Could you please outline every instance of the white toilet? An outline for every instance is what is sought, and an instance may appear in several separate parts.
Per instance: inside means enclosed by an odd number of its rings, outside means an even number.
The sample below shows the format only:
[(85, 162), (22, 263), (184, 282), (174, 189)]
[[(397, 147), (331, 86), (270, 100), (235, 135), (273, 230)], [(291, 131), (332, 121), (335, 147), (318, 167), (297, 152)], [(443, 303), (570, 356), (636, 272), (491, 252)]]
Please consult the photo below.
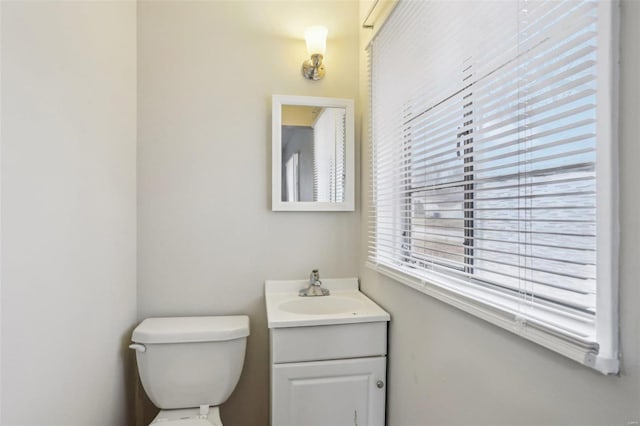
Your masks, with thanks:
[(190, 317), (152, 318), (146, 319), (134, 329), (130, 348), (136, 350), (136, 358), (141, 382), (149, 398), (161, 410), (150, 425), (183, 426), (222, 426), (218, 406), (226, 401), (236, 386), (243, 367), (247, 337), (249, 333), (249, 316), (211, 316), (209, 317)]

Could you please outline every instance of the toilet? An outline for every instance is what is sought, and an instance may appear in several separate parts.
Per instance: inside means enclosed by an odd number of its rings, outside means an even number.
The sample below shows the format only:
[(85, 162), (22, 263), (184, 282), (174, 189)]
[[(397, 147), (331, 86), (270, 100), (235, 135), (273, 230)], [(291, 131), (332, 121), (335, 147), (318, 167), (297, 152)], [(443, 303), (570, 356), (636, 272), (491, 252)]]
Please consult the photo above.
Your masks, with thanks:
[(150, 425), (183, 426), (222, 426), (219, 410), (219, 405), (225, 402), (234, 390), (240, 377), (244, 361), (247, 337), (249, 333), (249, 316), (208, 316), (197, 317), (147, 318), (133, 330), (131, 349), (135, 349), (139, 376), (146, 393), (152, 402), (161, 410)]

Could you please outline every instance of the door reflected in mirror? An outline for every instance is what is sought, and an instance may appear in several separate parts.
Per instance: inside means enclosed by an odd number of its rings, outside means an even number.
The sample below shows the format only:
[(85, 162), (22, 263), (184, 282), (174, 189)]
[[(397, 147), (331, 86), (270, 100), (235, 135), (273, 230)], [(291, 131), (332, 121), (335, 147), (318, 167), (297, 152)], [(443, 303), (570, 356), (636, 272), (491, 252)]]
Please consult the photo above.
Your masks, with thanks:
[(345, 130), (346, 108), (340, 108), (291, 105), (282, 105), (281, 144), (282, 148), (282, 202), (343, 202), (345, 189)]
[(273, 210), (309, 210), (348, 211), (353, 210), (354, 200), (354, 181), (353, 101), (348, 99), (273, 95), (273, 164), (272, 187), (273, 191), (272, 206)]

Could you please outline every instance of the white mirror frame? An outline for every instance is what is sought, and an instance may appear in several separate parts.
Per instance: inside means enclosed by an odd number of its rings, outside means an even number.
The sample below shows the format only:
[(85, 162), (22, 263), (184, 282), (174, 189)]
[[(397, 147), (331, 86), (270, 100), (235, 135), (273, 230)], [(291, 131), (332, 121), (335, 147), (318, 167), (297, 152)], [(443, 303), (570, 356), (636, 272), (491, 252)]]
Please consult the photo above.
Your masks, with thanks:
[[(354, 130), (354, 102), (350, 99), (300, 96), (279, 95), (272, 95), (272, 211), (354, 211), (355, 185), (355, 153)], [(345, 125), (345, 183), (344, 202), (318, 202), (302, 201), (290, 202), (282, 201), (282, 124), (281, 113), (283, 105), (346, 108)]]

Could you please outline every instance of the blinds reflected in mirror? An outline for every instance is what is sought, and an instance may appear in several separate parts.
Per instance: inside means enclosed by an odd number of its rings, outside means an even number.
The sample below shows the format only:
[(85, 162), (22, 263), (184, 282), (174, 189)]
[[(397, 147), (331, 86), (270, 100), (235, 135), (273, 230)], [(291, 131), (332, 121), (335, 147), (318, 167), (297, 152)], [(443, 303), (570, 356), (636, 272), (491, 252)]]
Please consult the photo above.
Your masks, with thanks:
[(323, 108), (313, 126), (314, 132), (314, 201), (329, 202), (344, 202), (345, 178), (345, 123), (346, 111), (342, 108)]

